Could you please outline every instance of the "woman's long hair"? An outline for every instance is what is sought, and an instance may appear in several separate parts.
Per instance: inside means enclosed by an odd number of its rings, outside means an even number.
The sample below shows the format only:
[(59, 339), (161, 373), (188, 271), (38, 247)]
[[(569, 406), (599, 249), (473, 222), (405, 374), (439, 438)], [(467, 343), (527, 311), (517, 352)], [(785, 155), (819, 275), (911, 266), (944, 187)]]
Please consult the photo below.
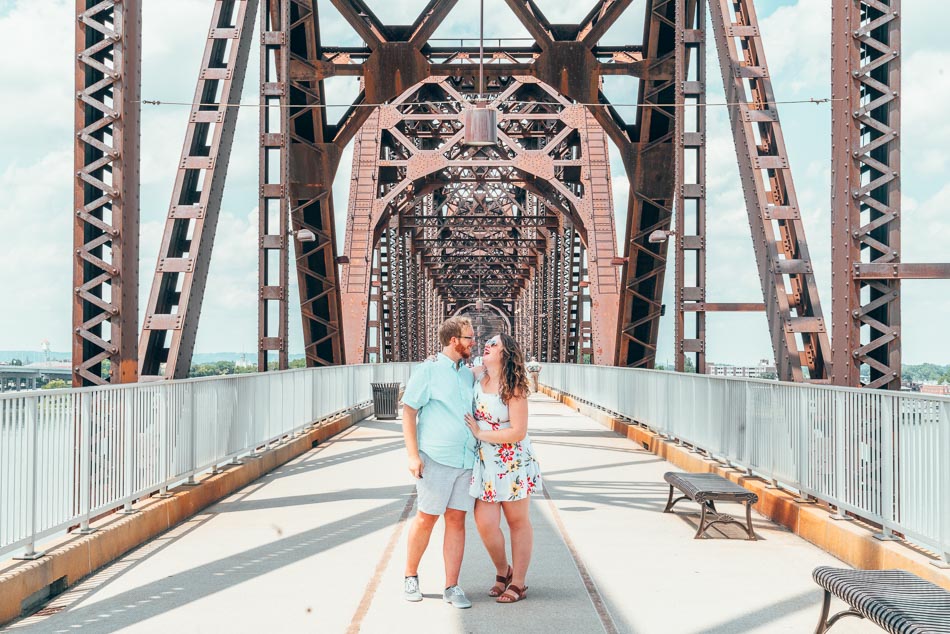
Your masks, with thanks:
[(507, 404), (511, 398), (526, 396), (529, 392), (529, 387), (525, 364), (524, 354), (515, 339), (506, 333), (499, 333), (499, 338), (503, 347), (503, 357), (501, 377), (501, 384), (499, 388), (499, 394), (503, 403)]

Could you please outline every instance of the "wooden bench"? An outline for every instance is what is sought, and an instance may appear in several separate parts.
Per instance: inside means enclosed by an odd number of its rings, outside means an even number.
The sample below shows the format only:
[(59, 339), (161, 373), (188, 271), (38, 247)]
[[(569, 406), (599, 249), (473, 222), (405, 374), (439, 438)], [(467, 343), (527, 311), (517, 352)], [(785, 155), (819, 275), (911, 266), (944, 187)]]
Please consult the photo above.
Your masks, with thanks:
[[(868, 619), (892, 634), (927, 634), (950, 633), (950, 592), (909, 572), (901, 570), (856, 570), (827, 567), (818, 567), (813, 572), (814, 581), (825, 590), (820, 621), (815, 634), (823, 634), (843, 616), (855, 616)], [(849, 609), (839, 612), (829, 619), (830, 605), (832, 594), (849, 605)]]
[[(710, 473), (691, 473), (667, 472), (663, 477), (670, 486), (669, 498), (664, 512), (671, 512), (674, 505), (681, 500), (688, 499), (700, 504), (702, 511), (699, 525), (695, 538), (700, 538), (712, 525), (732, 523), (742, 526), (743, 523), (728, 515), (721, 514), (716, 510), (715, 501), (742, 503), (746, 505), (746, 519), (745, 528), (750, 540), (756, 540), (751, 521), (751, 508), (758, 500), (758, 495), (718, 475)], [(674, 487), (684, 494), (680, 498), (673, 499)], [(712, 514), (712, 519), (707, 521), (708, 514)]]

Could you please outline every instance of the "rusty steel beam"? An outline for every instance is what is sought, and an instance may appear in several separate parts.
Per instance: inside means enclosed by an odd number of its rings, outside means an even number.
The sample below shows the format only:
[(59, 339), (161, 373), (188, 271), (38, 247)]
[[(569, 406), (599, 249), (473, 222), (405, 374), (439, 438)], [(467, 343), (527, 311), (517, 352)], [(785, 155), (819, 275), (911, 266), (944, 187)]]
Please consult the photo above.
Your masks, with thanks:
[(697, 312), (765, 312), (765, 303), (728, 303), (690, 302), (684, 308), (683, 310)]
[[(674, 171), (675, 176), (674, 221), (676, 232), (674, 239), (675, 268), (674, 353), (676, 371), (685, 372), (687, 355), (695, 354), (694, 369), (699, 374), (706, 374), (706, 333), (704, 304), (706, 297), (706, 156), (705, 148), (706, 130), (705, 106), (706, 94), (706, 0), (684, 0), (676, 3), (675, 22), (676, 29), (675, 100), (676, 105)], [(689, 162), (694, 166), (692, 174), (685, 174)], [(690, 206), (689, 222), (687, 222), (687, 202)], [(687, 328), (687, 320), (692, 320), (691, 327)], [(692, 259), (687, 266), (688, 253)]]
[(260, 61), (260, 91), (259, 134), (258, 281), (258, 372), (268, 371), (270, 352), (277, 352), (277, 369), (287, 369), (289, 365), (288, 345), (289, 331), (289, 213), (288, 179), (289, 163), (288, 138), (289, 117), (288, 78), (290, 64), (288, 27), (291, 7), (289, 0), (265, 0), (260, 13), (261, 50)]
[(710, 0), (709, 4), (739, 163), (739, 167), (776, 361), (778, 376), (782, 381), (830, 381), (831, 352), (828, 335), (823, 317), (785, 144), (754, 6), (752, 0)]
[(950, 263), (862, 263), (855, 266), (853, 272), (854, 278), (859, 280), (908, 279), (950, 279)]
[(141, 64), (141, 5), (139, 0), (76, 0), (75, 67), (74, 218), (72, 380), (73, 386), (136, 382), (138, 373), (138, 351), (139, 149)]
[[(630, 185), (621, 288), (622, 292), (618, 324), (616, 364), (622, 366), (653, 368), (655, 363), (666, 261), (667, 243), (649, 243), (649, 235), (656, 230), (669, 230), (672, 219), (673, 193), (673, 149), (675, 110), (666, 105), (675, 101), (673, 76), (658, 75), (655, 79), (641, 82), (638, 99), (637, 142), (632, 144), (629, 159), (625, 161)], [(675, 2), (671, 0), (647, 0), (644, 39), (644, 57), (655, 65), (673, 64), (675, 60)]]
[(844, 386), (862, 386), (861, 366), (869, 366), (869, 388), (901, 389), (901, 266), (901, 224), (900, 108), (901, 56), (901, 0), (850, 0), (832, 4), (832, 266), (833, 362), (832, 383)]
[[(282, 129), (287, 157), (286, 188), (291, 226), (295, 236), (304, 231), (312, 233), (316, 239), (308, 242), (294, 241), (297, 278), (306, 362), (310, 367), (341, 364), (346, 361), (342, 336), (342, 312), (336, 260), (335, 229), (331, 190), (342, 150), (337, 138), (338, 132), (326, 124), (326, 109), (312, 107), (326, 103), (323, 81), (287, 75), (282, 88), (287, 91), (287, 126)], [(311, 0), (290, 0), (290, 21), (281, 25), (285, 37), (290, 65), (316, 58), (319, 52), (319, 23), (316, 4)]]
[(258, 4), (258, 0), (217, 0), (212, 8), (212, 16), (171, 200), (162, 238), (139, 344), (139, 375), (141, 380), (152, 378), (178, 379), (188, 377), (191, 361), (236, 124), (238, 109), (228, 105), (240, 101)]
[(344, 339), (346, 357), (354, 362), (372, 359), (372, 353), (379, 354), (379, 346), (375, 345), (373, 350), (367, 348), (366, 340), (371, 332), (362, 326), (366, 321), (372, 298), (368, 298), (374, 272), (378, 270), (374, 241), (375, 227), (383, 210), (376, 204), (376, 181), (368, 175), (375, 176), (377, 163), (379, 159), (379, 116), (377, 111), (370, 117), (354, 141), (353, 162), (351, 173), (344, 254), (348, 262), (342, 269), (342, 299), (345, 324)]
[(590, 43), (596, 43), (603, 36), (630, 5), (633, 0), (599, 0), (580, 24), (576, 38), (579, 42)]

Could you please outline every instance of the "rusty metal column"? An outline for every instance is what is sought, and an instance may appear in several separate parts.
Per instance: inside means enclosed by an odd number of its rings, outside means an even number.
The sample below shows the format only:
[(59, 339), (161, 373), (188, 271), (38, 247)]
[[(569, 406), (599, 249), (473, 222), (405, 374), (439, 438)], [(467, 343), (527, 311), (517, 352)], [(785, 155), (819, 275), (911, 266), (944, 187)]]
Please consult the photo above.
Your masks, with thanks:
[(830, 377), (830, 344), (824, 321), (779, 116), (754, 6), (753, 0), (712, 0), (709, 5), (736, 148), (739, 168), (779, 378), (788, 381), (827, 381)]
[[(706, 291), (705, 268), (705, 171), (705, 83), (706, 79), (705, 40), (706, 13), (704, 0), (677, 0), (676, 13), (676, 46), (675, 85), (676, 121), (674, 166), (676, 182), (674, 212), (676, 232), (675, 239), (675, 370), (682, 372), (686, 369), (686, 354), (696, 354), (695, 372), (705, 374), (705, 311)], [(691, 284), (687, 286), (687, 253), (692, 253), (691, 272)], [(687, 336), (687, 313), (694, 313), (694, 320), (691, 336)], [(691, 56), (696, 56), (696, 76), (690, 74)], [(687, 179), (687, 152), (694, 170)], [(687, 202), (690, 208), (690, 222), (687, 222)], [(687, 125), (688, 120), (694, 117), (694, 125)]]
[[(382, 326), (381, 316), (382, 310), (380, 250), (378, 244), (372, 251), (370, 257), (370, 278), (367, 295), (367, 305), (365, 335), (362, 357), (354, 356), (353, 361), (376, 363), (382, 362), (381, 330)], [(349, 327), (353, 329), (360, 324), (358, 322)]]
[[(833, 384), (845, 386), (861, 386), (861, 365), (869, 365), (868, 387), (900, 390), (901, 380), (900, 282), (901, 245), (900, 240), (900, 81), (901, 75), (900, 0), (843, 0), (832, 3), (832, 192)], [(892, 265), (893, 279), (861, 279), (863, 265)], [(869, 326), (869, 338), (862, 342), (861, 326)], [(864, 288), (870, 293), (862, 300)]]
[(379, 343), (381, 362), (391, 362), (395, 360), (395, 351), (392, 300), (392, 285), (395, 262), (394, 252), (395, 246), (392, 231), (387, 227), (383, 229), (379, 243), (380, 294), (379, 327)]
[(369, 331), (362, 325), (368, 321), (368, 306), (374, 254), (374, 231), (381, 215), (381, 205), (376, 204), (378, 175), (377, 170), (381, 149), (380, 144), (379, 113), (378, 109), (368, 119), (354, 139), (344, 251), (345, 263), (342, 270), (341, 299), (343, 307), (345, 357), (353, 363), (359, 363), (368, 358), (366, 337)]
[[(288, 153), (286, 138), (289, 128), (288, 90), (289, 56), (288, 38), (290, 14), (289, 0), (264, 0), (261, 10), (261, 36), (260, 139), (259, 270), (258, 371), (268, 371), (268, 352), (278, 351), (278, 369), (286, 369), (288, 365), (289, 234)], [(277, 323), (272, 322), (276, 315)]]
[[(137, 381), (138, 352), (139, 149), (141, 62), (141, 5), (139, 0), (77, 0), (75, 102), (73, 310), (72, 381), (74, 386)], [(108, 379), (103, 376), (103, 362), (110, 362)]]
[(637, 113), (637, 138), (631, 149), (632, 157), (626, 164), (630, 187), (626, 228), (617, 342), (617, 365), (651, 368), (655, 365), (667, 257), (668, 243), (649, 243), (648, 237), (654, 230), (668, 230), (672, 219), (674, 184), (672, 165), (675, 109), (667, 106), (673, 99), (673, 60), (675, 50), (674, 5), (677, 0), (647, 0), (643, 57), (651, 62), (654, 71), (648, 79), (641, 79)]
[(244, 82), (258, 0), (217, 0), (214, 5), (197, 84), (145, 315), (140, 341), (139, 377), (175, 379), (188, 377), (216, 229), (239, 109), (230, 105), (239, 102)]

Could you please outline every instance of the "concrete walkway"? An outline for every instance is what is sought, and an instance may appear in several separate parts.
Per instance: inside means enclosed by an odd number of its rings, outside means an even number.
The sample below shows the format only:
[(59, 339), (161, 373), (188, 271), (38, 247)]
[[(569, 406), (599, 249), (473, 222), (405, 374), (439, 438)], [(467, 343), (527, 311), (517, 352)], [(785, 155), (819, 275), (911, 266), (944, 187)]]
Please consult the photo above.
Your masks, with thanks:
[[(694, 505), (680, 503), (676, 516), (662, 513), (668, 490), (661, 475), (672, 466), (565, 406), (539, 395), (531, 398), (530, 432), (541, 460), (547, 496), (532, 500), (535, 546), (527, 600), (514, 605), (497, 605), (484, 594), (495, 575), (471, 521), (461, 582), (475, 605), (471, 610), (456, 610), (442, 603), (441, 522), (419, 571), (425, 601), (411, 605), (401, 598), (407, 517), (414, 513), (413, 487), (406, 471), (399, 423), (368, 420), (282, 467), (108, 567), (47, 605), (44, 610), (7, 628), (17, 632), (350, 632), (640, 632), (644, 633), (811, 632), (818, 620), (820, 592), (809, 576), (815, 565), (844, 565), (789, 532), (754, 514), (758, 542), (745, 541), (741, 530), (732, 526), (706, 540), (693, 540), (698, 518)], [(879, 631), (865, 622), (848, 618), (834, 627), (838, 634)]]

